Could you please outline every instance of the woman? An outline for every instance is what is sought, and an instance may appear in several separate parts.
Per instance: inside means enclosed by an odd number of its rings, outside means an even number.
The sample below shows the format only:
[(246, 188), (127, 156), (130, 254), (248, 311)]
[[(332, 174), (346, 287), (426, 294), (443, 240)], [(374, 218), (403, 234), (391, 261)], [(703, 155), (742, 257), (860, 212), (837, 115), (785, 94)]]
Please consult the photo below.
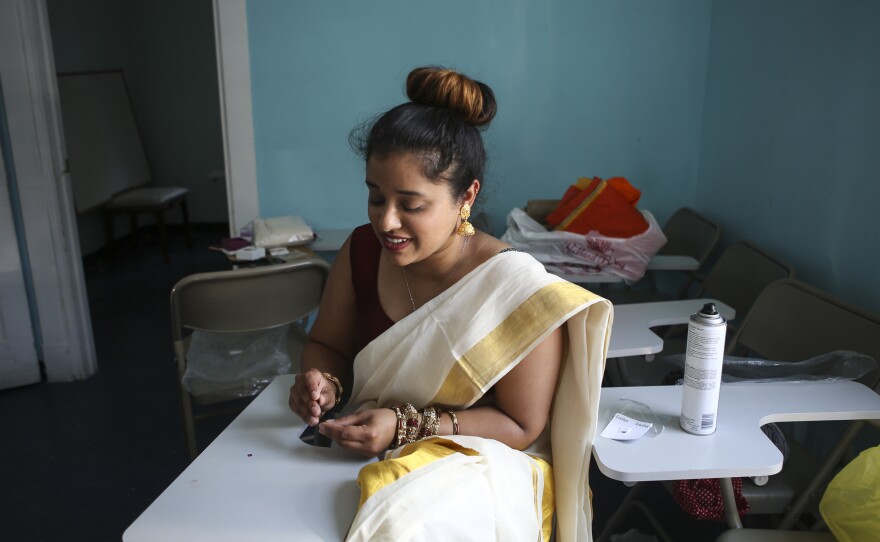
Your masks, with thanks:
[[(610, 303), (546, 272), (533, 258), (482, 232), (475, 231), (467, 219), (481, 189), (486, 160), (480, 129), (486, 127), (497, 112), (494, 95), (489, 86), (447, 69), (428, 67), (413, 70), (406, 81), (410, 102), (394, 107), (353, 138), (365, 158), (369, 224), (356, 229), (337, 255), (290, 397), (290, 409), (337, 444), (365, 455), (386, 457), (362, 469), (358, 479), (363, 498), (347, 539), (428, 540), (547, 540), (552, 527), (555, 493), (558, 539), (563, 541), (591, 539), (587, 473), (611, 320)], [(343, 417), (321, 421), (350, 388), (350, 398)]]

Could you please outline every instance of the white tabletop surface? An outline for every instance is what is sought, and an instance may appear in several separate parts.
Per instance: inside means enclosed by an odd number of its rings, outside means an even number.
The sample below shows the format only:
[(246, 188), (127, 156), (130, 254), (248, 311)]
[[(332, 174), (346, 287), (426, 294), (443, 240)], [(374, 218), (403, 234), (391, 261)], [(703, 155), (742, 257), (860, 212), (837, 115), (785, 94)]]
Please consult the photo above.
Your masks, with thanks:
[[(725, 384), (721, 389), (717, 431), (712, 435), (696, 436), (683, 431), (678, 424), (681, 404), (681, 386), (602, 388), (597, 436), (593, 446), (593, 454), (601, 471), (610, 478), (628, 482), (770, 475), (780, 472), (784, 456), (760, 429), (761, 425), (772, 422), (871, 419), (880, 419), (880, 396), (864, 385), (849, 381), (824, 382), (755, 383)], [(621, 398), (638, 401), (650, 407), (666, 428), (658, 435), (647, 434), (635, 441), (617, 441), (598, 436), (611, 418), (626, 402)]]
[(317, 237), (308, 247), (315, 251), (338, 251), (352, 232), (354, 228), (346, 229), (323, 229), (314, 231)]
[(649, 329), (653, 327), (688, 323), (691, 315), (699, 311), (705, 303), (713, 302), (721, 315), (728, 320), (735, 318), (735, 309), (721, 302), (713, 299), (688, 299), (682, 300), (614, 305), (614, 316), (608, 358), (648, 355), (660, 352), (663, 347), (663, 339)]
[(123, 534), (124, 542), (223, 541), (336, 541), (344, 539), (355, 513), (360, 494), (355, 482), (359, 469), (368, 461), (342, 449), (311, 447), (298, 439), (305, 426), (287, 407), (288, 390), (293, 381), (292, 374), (276, 378), (190, 465)]

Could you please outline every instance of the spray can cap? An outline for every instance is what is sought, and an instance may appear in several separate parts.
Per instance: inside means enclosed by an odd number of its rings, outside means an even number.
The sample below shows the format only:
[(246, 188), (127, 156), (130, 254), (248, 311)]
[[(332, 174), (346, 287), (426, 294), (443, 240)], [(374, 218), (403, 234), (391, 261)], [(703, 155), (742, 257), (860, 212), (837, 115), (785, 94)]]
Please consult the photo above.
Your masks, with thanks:
[(710, 317), (719, 315), (718, 314), (714, 303), (706, 303), (700, 311), (701, 314)]

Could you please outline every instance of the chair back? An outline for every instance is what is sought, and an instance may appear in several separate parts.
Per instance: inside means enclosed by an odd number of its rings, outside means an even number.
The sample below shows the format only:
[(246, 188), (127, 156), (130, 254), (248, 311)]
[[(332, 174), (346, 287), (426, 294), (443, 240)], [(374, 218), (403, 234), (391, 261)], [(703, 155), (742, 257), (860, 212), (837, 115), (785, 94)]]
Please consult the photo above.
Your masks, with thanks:
[(243, 332), (267, 329), (291, 323), (306, 317), (318, 307), (329, 270), (327, 262), (316, 256), (283, 264), (233, 270), (193, 274), (182, 279), (172, 288), (171, 301), (172, 330), (175, 341), (182, 339), (186, 329), (216, 332)]
[(524, 208), (524, 212), (530, 217), (545, 227), (548, 226), (546, 220), (549, 215), (554, 211), (561, 201), (558, 199), (533, 199), (527, 201), (527, 204)]
[[(786, 279), (770, 284), (758, 297), (733, 337), (728, 347), (728, 354), (748, 351), (767, 359), (786, 361), (799, 361), (837, 350), (850, 350), (870, 356), (880, 364), (880, 317), (845, 302), (821, 290), (794, 279)], [(876, 371), (858, 380), (870, 386), (875, 383), (878, 375)]]
[(664, 226), (663, 230), (668, 242), (660, 249), (659, 253), (669, 255), (683, 255), (690, 256), (697, 260), (702, 267), (720, 240), (721, 226), (688, 207), (682, 207), (673, 213)]
[[(306, 340), (304, 329), (297, 323), (318, 308), (329, 272), (329, 264), (321, 258), (310, 257), (283, 264), (224, 271), (193, 274), (182, 279), (173, 287), (171, 294), (171, 313), (175, 358), (177, 362), (186, 445), (191, 458), (197, 457), (198, 449), (194, 424), (196, 420), (212, 413), (194, 414), (191, 395), (181, 381), (185, 376), (190, 333), (195, 330), (220, 333), (261, 331), (291, 324), (286, 341), (291, 363), (298, 364), (300, 352)], [(200, 403), (228, 401), (229, 397), (207, 397), (198, 399)]]
[(722, 254), (707, 275), (697, 296), (704, 297), (704, 292), (734, 308), (738, 315), (746, 315), (762, 291), (768, 286), (776, 281), (788, 278), (794, 278), (795, 274), (793, 267), (748, 241), (739, 241), (730, 245)]

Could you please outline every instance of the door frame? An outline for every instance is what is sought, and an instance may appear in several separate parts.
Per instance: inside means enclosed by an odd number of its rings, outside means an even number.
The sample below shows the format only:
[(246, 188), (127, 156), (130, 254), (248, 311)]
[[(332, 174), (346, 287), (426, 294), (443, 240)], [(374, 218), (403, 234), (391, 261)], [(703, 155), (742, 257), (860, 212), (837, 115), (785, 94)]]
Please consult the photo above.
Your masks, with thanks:
[[(4, 46), (0, 48), (0, 71), (4, 85), (13, 159), (19, 179), (20, 207), (36, 303), (31, 309), (39, 323), (44, 365), (48, 381), (64, 381), (84, 378), (96, 372), (97, 363), (80, 250), (71, 182), (67, 166), (59, 99), (46, 0), (4, 0), (0, 5), (0, 15), (9, 21)], [(252, 110), (246, 0), (213, 0), (226, 181), (228, 198), (230, 234), (234, 235), (251, 220), (259, 216), (259, 210)]]
[(4, 0), (0, 5), (0, 20), (5, 20), (0, 39), (0, 79), (3, 85), (12, 157), (16, 173), (25, 242), (36, 307), (30, 307), (38, 323), (46, 377), (50, 381), (66, 381), (84, 378), (96, 372), (97, 363), (80, 250), (70, 176), (67, 166), (58, 92), (46, 0)]
[(213, 0), (219, 91), (225, 163), (225, 172), (229, 213), (230, 236), (237, 236), (242, 227), (252, 220), (259, 217), (259, 207), (252, 106), (251, 79), (246, 0)]

